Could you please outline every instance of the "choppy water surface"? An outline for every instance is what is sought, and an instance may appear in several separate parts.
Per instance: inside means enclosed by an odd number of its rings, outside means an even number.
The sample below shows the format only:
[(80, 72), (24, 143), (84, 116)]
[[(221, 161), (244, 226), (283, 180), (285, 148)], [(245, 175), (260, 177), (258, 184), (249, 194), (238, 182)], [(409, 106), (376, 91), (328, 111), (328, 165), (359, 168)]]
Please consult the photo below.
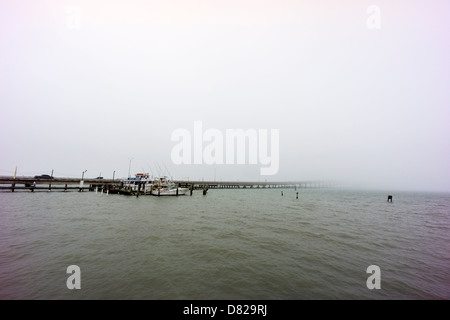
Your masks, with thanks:
[[(198, 192), (192, 196), (161, 198), (148, 196), (132, 197), (91, 193), (30, 192), (0, 193), (0, 298), (5, 299), (450, 299), (450, 194), (394, 192), (394, 203), (386, 203), (387, 192), (354, 191), (321, 189), (299, 189), (299, 199), (295, 198), (295, 190), (284, 190), (284, 197), (279, 189), (260, 190), (210, 190), (207, 197)], [(81, 270), (81, 290), (69, 290), (66, 285), (68, 265), (78, 265)], [(368, 265), (378, 265), (381, 270), (381, 290), (369, 290), (366, 285)]]

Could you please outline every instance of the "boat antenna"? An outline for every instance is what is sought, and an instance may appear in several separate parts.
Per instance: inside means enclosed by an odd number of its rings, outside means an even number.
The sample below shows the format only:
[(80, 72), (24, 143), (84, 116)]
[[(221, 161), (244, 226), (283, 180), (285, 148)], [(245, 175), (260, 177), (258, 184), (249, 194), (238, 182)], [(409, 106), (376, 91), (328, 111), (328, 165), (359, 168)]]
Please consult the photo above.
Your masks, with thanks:
[(173, 178), (171, 174), (167, 168), (165, 164), (164, 165), (164, 166), (166, 170), (167, 171), (169, 176), (172, 181), (173, 179)]
[(158, 163), (156, 164), (158, 168), (158, 172), (161, 172), (159, 174), (163, 176), (165, 175), (163, 170), (161, 168), (159, 164)]
[(149, 163), (147, 163), (147, 165), (149, 168), (150, 173), (152, 177), (154, 177), (151, 167)]
[(158, 164), (156, 162), (155, 166), (158, 172), (158, 175), (160, 176), (164, 175), (162, 173), (162, 171)]

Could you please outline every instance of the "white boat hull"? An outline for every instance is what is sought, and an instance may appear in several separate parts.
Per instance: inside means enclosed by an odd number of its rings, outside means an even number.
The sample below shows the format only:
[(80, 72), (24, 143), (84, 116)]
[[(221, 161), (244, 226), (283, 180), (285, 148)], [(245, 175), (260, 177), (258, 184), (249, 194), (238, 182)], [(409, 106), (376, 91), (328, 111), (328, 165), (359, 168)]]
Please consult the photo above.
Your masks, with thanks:
[(178, 194), (177, 192), (177, 188), (171, 189), (167, 189), (161, 188), (163, 189), (152, 190), (151, 194), (155, 196), (181, 196), (186, 194), (186, 193), (190, 190), (186, 188), (178, 188)]

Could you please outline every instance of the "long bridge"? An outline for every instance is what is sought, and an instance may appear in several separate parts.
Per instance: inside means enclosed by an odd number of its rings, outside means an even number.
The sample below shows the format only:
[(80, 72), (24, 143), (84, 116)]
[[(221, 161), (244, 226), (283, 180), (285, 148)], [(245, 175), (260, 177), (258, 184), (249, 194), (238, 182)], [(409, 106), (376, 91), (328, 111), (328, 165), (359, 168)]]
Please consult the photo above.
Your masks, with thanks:
[[(8, 191), (12, 192), (17, 191), (78, 191), (92, 191), (96, 188), (101, 189), (116, 189), (123, 185), (124, 179), (92, 179), (86, 178), (82, 180), (79, 178), (48, 178), (26, 177), (0, 176), (0, 191)], [(248, 181), (221, 181), (199, 180), (173, 180), (174, 183), (180, 187), (186, 187), (198, 189), (206, 187), (210, 189), (230, 189), (263, 188), (317, 188), (332, 187), (336, 185), (332, 182), (320, 181), (266, 181), (262, 182)]]

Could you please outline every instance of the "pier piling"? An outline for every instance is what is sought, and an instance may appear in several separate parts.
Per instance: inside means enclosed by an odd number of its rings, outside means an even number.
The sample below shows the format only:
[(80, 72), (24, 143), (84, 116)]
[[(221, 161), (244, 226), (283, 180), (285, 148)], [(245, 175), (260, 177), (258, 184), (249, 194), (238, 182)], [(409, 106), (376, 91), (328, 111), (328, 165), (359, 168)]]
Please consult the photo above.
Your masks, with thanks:
[(138, 198), (140, 194), (141, 187), (141, 183), (138, 183), (137, 192), (136, 197)]

